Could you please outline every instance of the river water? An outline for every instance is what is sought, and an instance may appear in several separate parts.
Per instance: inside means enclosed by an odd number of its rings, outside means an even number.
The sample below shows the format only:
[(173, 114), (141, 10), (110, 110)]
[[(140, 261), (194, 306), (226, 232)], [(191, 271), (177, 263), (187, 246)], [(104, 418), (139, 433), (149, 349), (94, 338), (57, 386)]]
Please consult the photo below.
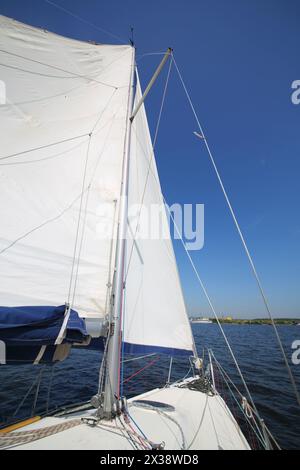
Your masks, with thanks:
[[(296, 402), (280, 352), (278, 348), (272, 327), (267, 325), (246, 325), (224, 324), (224, 329), (237, 358), (258, 410), (283, 449), (300, 449), (300, 409)], [(0, 366), (0, 421), (2, 425), (14, 416), (25, 417), (31, 415), (35, 397), (34, 387), (22, 405), (18, 408), (38, 373), (43, 373), (35, 413), (44, 412), (47, 402), (50, 410), (58, 406), (89, 400), (96, 393), (98, 385), (98, 375), (101, 358), (101, 352), (74, 349), (67, 360), (52, 367), (23, 365), (19, 366)], [(153, 357), (126, 363), (124, 367), (124, 394), (129, 397), (165, 384), (168, 376), (169, 357)], [(239, 384), (239, 378), (217, 324), (193, 324), (193, 330), (199, 355), (202, 356), (203, 348), (209, 347), (235, 383)], [(296, 340), (300, 340), (300, 326), (278, 326), (299, 390), (300, 388), (300, 365), (292, 364), (292, 343)], [(182, 378), (189, 371), (189, 365), (186, 359), (174, 358), (171, 380)], [(148, 364), (152, 364), (129, 380), (130, 377)], [(49, 396), (49, 384), (52, 379), (52, 383)]]

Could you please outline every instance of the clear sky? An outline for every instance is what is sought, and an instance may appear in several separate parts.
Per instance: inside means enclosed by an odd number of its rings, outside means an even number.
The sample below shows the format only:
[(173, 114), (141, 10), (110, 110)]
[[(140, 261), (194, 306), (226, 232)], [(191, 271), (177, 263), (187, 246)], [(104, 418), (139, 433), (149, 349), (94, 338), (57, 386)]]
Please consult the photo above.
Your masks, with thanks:
[[(197, 110), (260, 275), (275, 316), (300, 316), (300, 219), (299, 215), (300, 139), (300, 106), (293, 105), (291, 99), (291, 85), (294, 80), (300, 80), (299, 46), (300, 42), (300, 0), (115, 0), (52, 0), (58, 5), (128, 41), (133, 25), (141, 80), (144, 87), (159, 60), (159, 56), (140, 56), (145, 53), (161, 51), (172, 46)], [(205, 244), (203, 249), (192, 254), (218, 312), (240, 317), (266, 316), (259, 294), (215, 176), (202, 143), (192, 136), (196, 126), (177, 78), (174, 72), (171, 80), (157, 146), (157, 162), (164, 194), (169, 203), (205, 203)], [(85, 40), (116, 44), (120, 41), (86, 24), (56, 8), (45, 0), (0, 0), (0, 13), (63, 35)], [(175, 242), (175, 248), (187, 304), (190, 314), (209, 315), (209, 309), (179, 243)], [(163, 75), (147, 101), (149, 121), (152, 131), (156, 122), (164, 79)]]

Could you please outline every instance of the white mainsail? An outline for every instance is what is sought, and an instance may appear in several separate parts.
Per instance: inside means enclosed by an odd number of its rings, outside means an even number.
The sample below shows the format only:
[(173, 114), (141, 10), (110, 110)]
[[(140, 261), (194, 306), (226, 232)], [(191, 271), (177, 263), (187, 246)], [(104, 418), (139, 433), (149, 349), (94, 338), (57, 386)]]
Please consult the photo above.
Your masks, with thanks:
[(0, 78), (6, 86), (6, 103), (0, 106), (1, 151), (0, 160), (1, 193), (0, 198), (0, 306), (61, 305), (72, 300), (76, 291), (73, 307), (83, 317), (103, 317), (107, 312), (107, 287), (115, 244), (111, 237), (116, 230), (115, 216), (118, 210), (125, 129), (132, 54), (130, 46), (114, 46), (90, 44), (62, 37), (0, 16)]
[[(128, 99), (132, 62), (132, 46), (96, 45), (73, 40), (31, 27), (2, 16), (0, 20), (0, 63), (1, 79), (6, 85), (6, 103), (0, 107), (1, 148), (0, 163), (1, 192), (0, 203), (0, 306), (56, 306), (68, 303), (81, 317), (100, 319), (109, 314), (109, 296), (113, 280), (125, 135), (128, 115)], [(161, 221), (166, 238), (131, 240), (136, 230), (136, 222), (131, 221), (127, 247), (126, 312), (124, 319), (123, 341), (132, 347), (130, 351), (150, 348), (193, 353), (194, 345), (190, 327), (187, 317), (160, 187), (145, 110), (143, 105), (132, 123), (129, 184), (129, 206), (143, 202), (147, 209), (160, 206), (163, 211)], [(141, 88), (137, 77), (135, 104), (141, 99)], [(142, 201), (143, 187), (147, 188)], [(151, 172), (147, 174), (151, 160)]]
[[(172, 354), (186, 352), (192, 354), (195, 350), (190, 324), (187, 316), (171, 239), (167, 215), (162, 194), (144, 105), (142, 105), (135, 118), (132, 125), (130, 155), (129, 196), (129, 211), (127, 253), (124, 331), (123, 335), (125, 343), (131, 344), (127, 350), (132, 352), (155, 351), (168, 351)], [(135, 99), (135, 106), (140, 100), (142, 95), (138, 76)], [(159, 213), (160, 230), (156, 223)]]

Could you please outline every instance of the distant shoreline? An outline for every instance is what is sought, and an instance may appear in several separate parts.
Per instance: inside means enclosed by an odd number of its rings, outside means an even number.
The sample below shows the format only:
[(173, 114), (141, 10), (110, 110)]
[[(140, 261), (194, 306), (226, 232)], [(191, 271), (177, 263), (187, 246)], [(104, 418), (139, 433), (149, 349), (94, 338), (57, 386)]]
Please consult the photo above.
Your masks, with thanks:
[[(229, 319), (224, 319), (220, 318), (219, 321), (221, 323), (231, 324), (248, 325), (271, 325), (271, 320), (269, 319)], [(299, 319), (291, 318), (275, 318), (274, 320), (275, 324), (280, 325), (298, 325), (300, 322), (300, 317)], [(197, 319), (195, 318), (190, 318), (191, 323), (197, 324)], [(214, 323), (217, 323), (216, 319), (212, 318), (209, 319)]]

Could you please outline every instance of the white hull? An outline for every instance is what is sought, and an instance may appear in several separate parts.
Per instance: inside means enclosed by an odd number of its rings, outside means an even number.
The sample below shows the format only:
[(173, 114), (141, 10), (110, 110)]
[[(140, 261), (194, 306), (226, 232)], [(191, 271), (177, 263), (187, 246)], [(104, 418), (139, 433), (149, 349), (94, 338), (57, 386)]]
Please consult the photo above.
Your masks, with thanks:
[[(93, 417), (95, 410), (83, 411), (57, 417), (48, 417), (19, 430), (19, 436), (29, 438), (30, 442), (24, 443), (10, 443), (10, 448), (23, 450), (56, 449), (76, 450), (81, 449), (95, 450), (151, 449), (149, 442), (157, 444), (165, 443), (164, 450), (178, 450), (182, 449), (201, 450), (211, 449), (218, 450), (251, 450), (237, 423), (222, 398), (217, 394), (212, 396), (202, 392), (179, 387), (194, 379), (187, 379), (186, 381), (161, 389), (156, 389), (128, 400), (128, 408), (130, 419), (127, 423), (123, 416), (111, 421), (102, 421), (93, 426), (79, 420)], [(146, 400), (168, 405), (172, 408), (145, 408), (146, 404), (135, 405), (136, 400)], [(47, 432), (47, 427), (63, 425), (68, 429), (61, 430), (44, 437)], [(28, 431), (44, 433), (32, 441)], [(18, 435), (15, 431), (5, 435), (5, 440)], [(141, 430), (148, 440), (138, 438), (142, 435)], [(0, 441), (3, 447), (3, 437)], [(139, 426), (140, 430), (136, 427), (135, 423)]]

